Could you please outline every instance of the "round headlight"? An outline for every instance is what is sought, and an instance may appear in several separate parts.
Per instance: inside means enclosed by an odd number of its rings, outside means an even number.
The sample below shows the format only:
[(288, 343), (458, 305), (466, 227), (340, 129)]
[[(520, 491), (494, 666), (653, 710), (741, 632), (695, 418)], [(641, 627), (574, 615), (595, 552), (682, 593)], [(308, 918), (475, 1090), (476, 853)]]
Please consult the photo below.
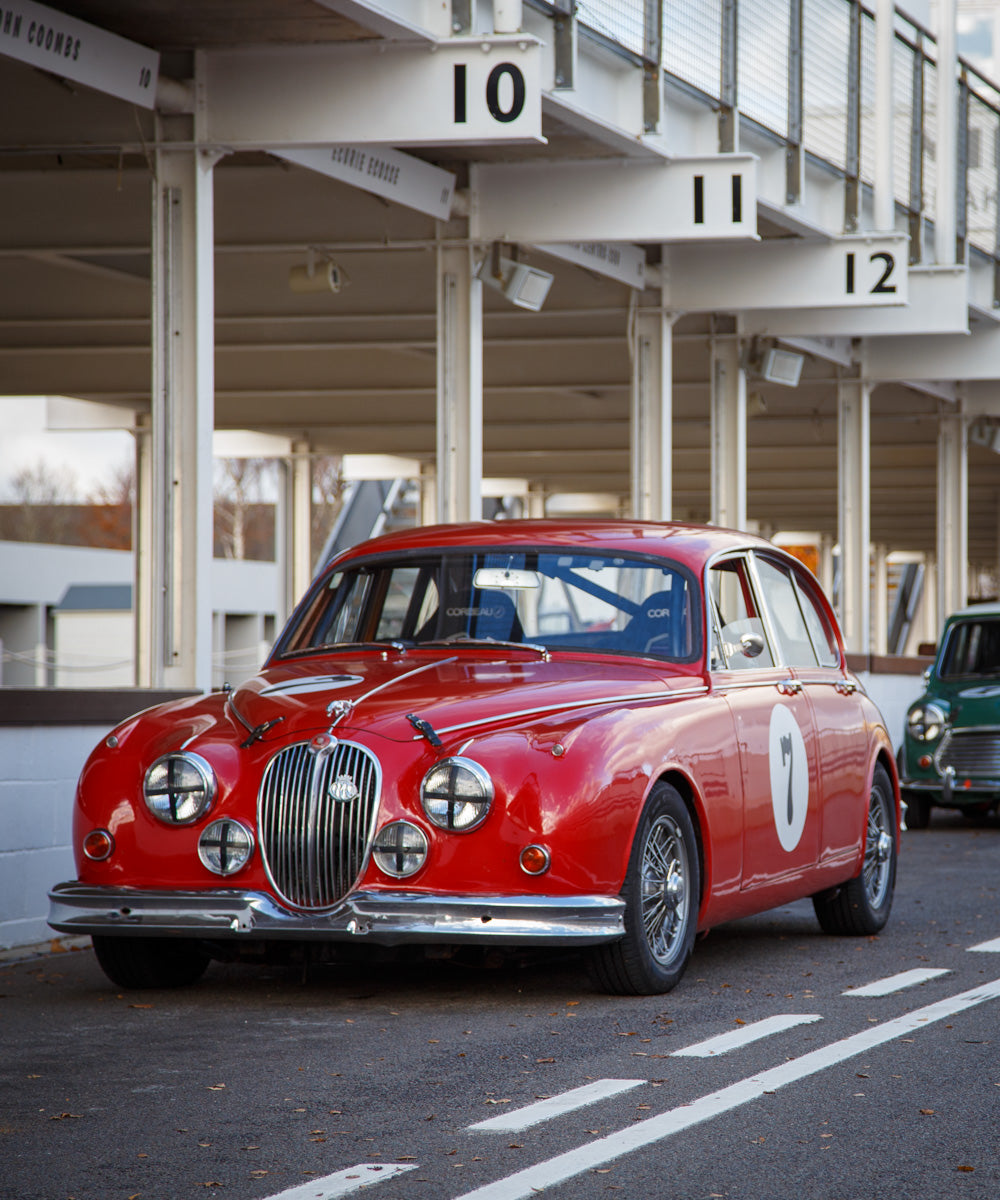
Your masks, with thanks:
[(484, 768), (470, 759), (455, 757), (442, 760), (428, 771), (421, 786), (421, 803), (428, 818), (435, 826), (452, 831), (468, 831), (481, 824), (489, 812), (494, 794), (492, 780)]
[(216, 874), (224, 876), (234, 874), (247, 864), (253, 852), (254, 842), (252, 833), (240, 822), (226, 818), (213, 820), (199, 835), (198, 850), (199, 858), (206, 868)]
[(385, 826), (378, 833), (373, 843), (372, 852), (377, 865), (384, 873), (397, 878), (412, 875), (424, 864), (428, 850), (428, 839), (420, 828), (406, 821), (396, 821)]
[(911, 710), (907, 718), (908, 731), (917, 741), (933, 741), (940, 737), (946, 719), (945, 714), (937, 705), (932, 703), (925, 705), (920, 705)]
[(194, 753), (182, 752), (164, 755), (147, 770), (143, 784), (143, 792), (146, 805), (154, 816), (167, 824), (184, 825), (195, 822), (207, 813), (215, 797), (216, 783), (214, 771), (206, 760)]

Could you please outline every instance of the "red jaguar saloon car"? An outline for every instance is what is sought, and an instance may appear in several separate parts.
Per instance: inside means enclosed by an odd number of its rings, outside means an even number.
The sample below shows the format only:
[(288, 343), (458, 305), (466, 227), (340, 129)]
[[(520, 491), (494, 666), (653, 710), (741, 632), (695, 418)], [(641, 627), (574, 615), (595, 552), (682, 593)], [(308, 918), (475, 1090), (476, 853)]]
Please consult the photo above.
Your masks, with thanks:
[(488, 948), (577, 947), (597, 986), (613, 993), (664, 993), (680, 981), (698, 931), (809, 896), (822, 929), (833, 934), (866, 936), (885, 926), (893, 896), (901, 821), (894, 753), (881, 716), (847, 668), (835, 617), (811, 573), (769, 542), (743, 533), (680, 524), (545, 520), (425, 527), (350, 548), (320, 573), (257, 676), (236, 689), (158, 706), (121, 723), (93, 752), (80, 777), (73, 827), (79, 877), (52, 890), (50, 924), (61, 933), (90, 934), (104, 973), (121, 987), (162, 987), (193, 983), (213, 960), (333, 962), (358, 952), (462, 955)]

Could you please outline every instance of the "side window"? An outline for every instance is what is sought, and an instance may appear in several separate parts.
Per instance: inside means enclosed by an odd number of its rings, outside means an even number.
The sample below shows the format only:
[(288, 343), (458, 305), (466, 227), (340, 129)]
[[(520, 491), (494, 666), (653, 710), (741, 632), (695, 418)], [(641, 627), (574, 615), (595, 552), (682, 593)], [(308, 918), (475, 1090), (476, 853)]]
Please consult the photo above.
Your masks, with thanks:
[(737, 670), (774, 666), (774, 658), (768, 645), (764, 625), (757, 610), (745, 563), (741, 558), (720, 562), (709, 571), (709, 597), (718, 626), (713, 630), (712, 666), (721, 669)]
[(833, 667), (840, 667), (840, 651), (838, 639), (827, 615), (814, 596), (812, 589), (799, 580), (797, 576), (792, 576), (796, 592), (800, 600), (802, 611), (821, 665)]
[(765, 602), (771, 614), (773, 629), (780, 647), (782, 660), (789, 666), (816, 666), (820, 662), (790, 574), (784, 569), (758, 556), (756, 563)]

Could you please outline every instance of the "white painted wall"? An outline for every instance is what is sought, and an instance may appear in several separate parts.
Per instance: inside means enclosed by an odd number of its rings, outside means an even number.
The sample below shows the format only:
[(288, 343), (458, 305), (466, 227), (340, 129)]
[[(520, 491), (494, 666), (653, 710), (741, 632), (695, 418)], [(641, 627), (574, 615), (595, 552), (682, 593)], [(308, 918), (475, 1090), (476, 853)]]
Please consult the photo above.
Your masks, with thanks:
[(922, 694), (924, 688), (922, 675), (899, 675), (859, 672), (858, 678), (873, 701), (880, 708), (895, 749), (899, 748), (902, 741), (905, 716), (908, 706)]
[(91, 726), (0, 727), (0, 929), (0, 950), (41, 942), (57, 935), (45, 924), (48, 910), (47, 891), (53, 884), (76, 877), (71, 844), (72, 814), (76, 783), (87, 756), (107, 730)]

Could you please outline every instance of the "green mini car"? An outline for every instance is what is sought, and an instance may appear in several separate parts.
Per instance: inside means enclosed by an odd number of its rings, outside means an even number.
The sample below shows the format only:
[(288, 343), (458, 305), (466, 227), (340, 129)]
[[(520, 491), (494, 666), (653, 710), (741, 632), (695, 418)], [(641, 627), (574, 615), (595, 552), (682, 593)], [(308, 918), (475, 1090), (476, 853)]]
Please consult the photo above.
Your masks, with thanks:
[(926, 691), (908, 710), (898, 761), (903, 800), (907, 804), (906, 823), (909, 829), (926, 828), (933, 805), (957, 809), (970, 816), (984, 814), (1000, 806), (1000, 604), (980, 604), (956, 612), (946, 619), (935, 662), (925, 675)]

